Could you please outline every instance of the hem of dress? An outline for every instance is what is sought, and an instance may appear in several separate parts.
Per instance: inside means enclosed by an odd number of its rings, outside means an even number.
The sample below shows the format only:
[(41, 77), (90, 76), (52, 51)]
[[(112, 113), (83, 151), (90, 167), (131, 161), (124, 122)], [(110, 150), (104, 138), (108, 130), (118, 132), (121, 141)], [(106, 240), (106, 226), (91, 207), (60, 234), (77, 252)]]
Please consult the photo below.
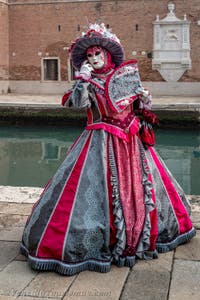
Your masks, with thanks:
[(42, 271), (53, 271), (58, 273), (62, 275), (72, 276), (83, 271), (94, 271), (98, 272), (105, 273), (110, 271), (110, 261), (106, 262), (96, 261), (92, 259), (90, 259), (86, 261), (81, 262), (72, 264), (69, 264), (65, 262), (54, 259), (47, 259), (34, 257), (29, 254), (29, 252), (26, 247), (22, 244), (20, 248), (20, 252), (25, 256), (26, 256), (29, 264), (32, 269)]
[(136, 262), (136, 257), (134, 256), (127, 256), (125, 257), (120, 257), (117, 259), (113, 259), (113, 264), (114, 264), (118, 267), (129, 267), (129, 268), (134, 266)]
[(137, 258), (141, 260), (148, 260), (157, 259), (158, 257), (158, 251), (156, 250), (146, 250), (142, 252), (137, 252), (136, 255)]
[(35, 270), (44, 271), (53, 271), (58, 273), (62, 275), (72, 276), (83, 271), (93, 271), (103, 273), (109, 272), (111, 268), (111, 262), (117, 266), (118, 267), (129, 267), (129, 268), (134, 266), (136, 262), (136, 260), (135, 256), (131, 256), (121, 257), (117, 260), (114, 259), (110, 261), (105, 262), (101, 261), (98, 261), (91, 259), (82, 262), (71, 264), (54, 259), (48, 259), (38, 258), (30, 255), (29, 252), (26, 247), (22, 244), (21, 243), (20, 250), (21, 254), (22, 254), (27, 257), (28, 262), (31, 268)]
[(178, 245), (183, 244), (187, 242), (191, 239), (196, 235), (196, 231), (194, 227), (188, 232), (178, 236), (177, 238), (172, 241), (168, 243), (156, 243), (156, 248), (159, 253), (164, 253), (172, 250), (176, 248)]
[[(48, 259), (38, 258), (30, 255), (26, 247), (21, 243), (20, 252), (28, 258), (28, 262), (32, 269), (42, 271), (53, 271), (58, 273), (62, 275), (72, 276), (83, 271), (93, 271), (103, 273), (109, 272), (111, 267), (111, 261), (95, 261), (94, 259), (90, 259), (82, 262), (71, 264), (66, 263), (55, 259)], [(179, 236), (174, 240), (168, 243), (156, 243), (156, 250), (152, 251), (145, 251), (142, 256), (138, 253), (134, 256), (119, 257), (117, 260), (113, 259), (112, 262), (114, 264), (118, 267), (133, 267), (136, 262), (136, 257), (140, 259), (145, 259), (145, 260), (158, 258), (157, 251), (160, 253), (164, 253), (175, 249), (178, 245), (186, 243), (196, 235), (196, 231), (194, 227), (190, 231)]]

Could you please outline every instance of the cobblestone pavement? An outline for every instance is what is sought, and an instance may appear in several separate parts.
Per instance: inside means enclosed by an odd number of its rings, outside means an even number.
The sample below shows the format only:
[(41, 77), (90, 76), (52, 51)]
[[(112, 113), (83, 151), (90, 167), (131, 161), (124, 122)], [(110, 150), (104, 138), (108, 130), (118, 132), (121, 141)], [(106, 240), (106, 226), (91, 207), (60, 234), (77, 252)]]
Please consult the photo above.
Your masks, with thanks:
[(25, 257), (19, 254), (19, 249), (22, 233), (27, 217), (30, 213), (33, 204), (38, 198), (42, 190), (41, 188), (15, 187), (0, 186), (0, 300), (10, 300), (14, 299), (23, 300), (44, 300), (48, 299), (77, 300), (162, 300), (200, 300), (200, 294), (200, 196), (189, 196), (192, 206), (192, 219), (197, 230), (197, 235), (187, 244), (178, 247), (177, 249), (166, 254), (160, 254), (158, 259), (147, 261), (138, 261), (133, 269), (112, 267), (110, 272), (104, 274), (86, 271), (75, 276), (69, 277), (61, 276), (57, 274), (48, 272), (38, 272), (31, 270), (26, 261)]

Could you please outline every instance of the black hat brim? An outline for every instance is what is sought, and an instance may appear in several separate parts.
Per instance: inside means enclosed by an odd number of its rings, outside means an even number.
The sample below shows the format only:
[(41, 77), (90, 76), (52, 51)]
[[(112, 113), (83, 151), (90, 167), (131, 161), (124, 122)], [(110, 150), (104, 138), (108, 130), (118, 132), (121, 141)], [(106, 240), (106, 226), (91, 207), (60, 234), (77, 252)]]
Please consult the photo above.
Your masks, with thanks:
[(80, 69), (80, 68), (82, 64), (86, 59), (86, 52), (88, 48), (95, 45), (100, 46), (104, 48), (111, 53), (112, 61), (114, 63), (116, 67), (120, 65), (123, 61), (124, 57), (124, 52), (122, 47), (120, 44), (113, 40), (108, 38), (100, 37), (94, 36), (96, 37), (89, 37), (85, 36), (78, 39), (73, 46), (71, 50), (71, 57), (72, 63), (75, 68)]

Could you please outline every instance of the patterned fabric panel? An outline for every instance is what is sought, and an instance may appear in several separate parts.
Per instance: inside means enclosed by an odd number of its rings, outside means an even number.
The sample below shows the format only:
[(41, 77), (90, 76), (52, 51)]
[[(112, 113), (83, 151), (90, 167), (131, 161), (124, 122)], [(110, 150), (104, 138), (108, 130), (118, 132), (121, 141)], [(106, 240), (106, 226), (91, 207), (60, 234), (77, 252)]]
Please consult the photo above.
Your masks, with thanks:
[(106, 152), (107, 134), (103, 131), (93, 131), (91, 141), (82, 172), (77, 192), (68, 232), (67, 233), (64, 247), (63, 260), (69, 262), (74, 262), (86, 260), (92, 258), (98, 260), (109, 260), (110, 258), (109, 242), (110, 238), (109, 217), (109, 204), (107, 186), (107, 169), (106, 171), (107, 161)]
[(170, 200), (165, 187), (163, 183), (157, 168), (148, 150), (147, 149), (146, 154), (151, 171), (154, 189), (156, 201), (156, 204), (158, 212), (158, 231), (159, 233), (157, 242), (168, 242), (174, 239), (179, 233), (179, 228), (177, 219), (175, 214)]
[(165, 164), (163, 160), (160, 156), (158, 152), (154, 150), (155, 151), (157, 156), (161, 162), (163, 166), (164, 165), (166, 169), (166, 171), (172, 182), (177, 191), (181, 198), (183, 202), (185, 207), (187, 210), (190, 216), (191, 211), (191, 207), (189, 201), (186, 196), (182, 188), (176, 180), (175, 178)]
[(35, 254), (38, 244), (45, 229), (48, 224), (49, 219), (58, 201), (61, 194), (66, 181), (76, 161), (77, 157), (80, 153), (82, 148), (89, 133), (87, 130), (82, 135), (79, 141), (68, 155), (57, 171), (52, 179), (51, 183), (46, 190), (37, 204), (33, 211), (28, 223), (25, 228), (22, 240), (25, 245), (33, 255)]

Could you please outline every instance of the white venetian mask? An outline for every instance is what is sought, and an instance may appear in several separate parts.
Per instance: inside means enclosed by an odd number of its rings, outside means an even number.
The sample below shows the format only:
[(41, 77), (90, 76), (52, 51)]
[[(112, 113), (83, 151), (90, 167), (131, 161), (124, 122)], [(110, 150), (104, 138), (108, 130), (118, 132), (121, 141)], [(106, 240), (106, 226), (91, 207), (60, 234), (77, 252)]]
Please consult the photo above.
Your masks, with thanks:
[(95, 70), (96, 69), (102, 69), (100, 68), (104, 67), (105, 61), (104, 52), (102, 48), (103, 47), (98, 46), (94, 46), (89, 48), (88, 47), (87, 54), (87, 58), (89, 62)]

